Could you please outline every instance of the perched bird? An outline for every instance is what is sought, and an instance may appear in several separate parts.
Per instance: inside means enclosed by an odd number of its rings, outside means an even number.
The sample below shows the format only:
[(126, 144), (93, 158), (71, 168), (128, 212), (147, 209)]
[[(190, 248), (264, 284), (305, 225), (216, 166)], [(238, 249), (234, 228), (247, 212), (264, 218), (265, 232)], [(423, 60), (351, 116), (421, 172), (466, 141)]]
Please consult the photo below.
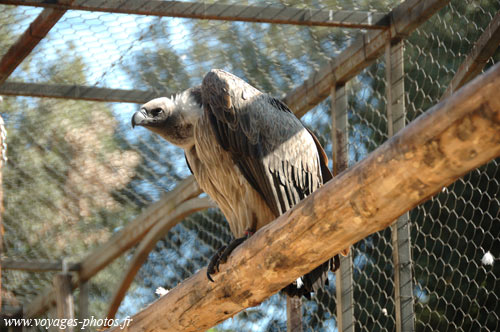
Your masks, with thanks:
[[(207, 276), (212, 281), (211, 275), (216, 273), (220, 263), (224, 263), (233, 249), (260, 228), (275, 219), (332, 178), (327, 165), (327, 157), (316, 137), (308, 130), (283, 102), (260, 91), (230, 73), (215, 69), (206, 74), (201, 85), (187, 90), (171, 98), (158, 98), (146, 103), (132, 118), (132, 126), (142, 126), (156, 133), (171, 143), (184, 149), (188, 165), (200, 186), (218, 205), (227, 219), (235, 240), (226, 247), (221, 248), (213, 257), (207, 269)], [(338, 256), (328, 261), (284, 289), (288, 295), (303, 295), (309, 298), (312, 291), (325, 282), (327, 270), (338, 268)]]

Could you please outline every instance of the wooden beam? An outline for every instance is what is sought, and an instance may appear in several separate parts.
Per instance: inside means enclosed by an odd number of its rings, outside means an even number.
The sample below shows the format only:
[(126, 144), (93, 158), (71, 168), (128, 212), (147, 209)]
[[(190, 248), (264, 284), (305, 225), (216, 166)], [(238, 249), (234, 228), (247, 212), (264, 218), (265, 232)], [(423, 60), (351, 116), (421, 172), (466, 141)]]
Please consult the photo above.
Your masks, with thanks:
[(134, 256), (128, 265), (128, 269), (124, 274), (119, 286), (116, 290), (110, 303), (106, 317), (109, 319), (114, 319), (120, 305), (135, 277), (141, 267), (148, 257), (149, 253), (153, 250), (159, 240), (171, 229), (190, 214), (212, 207), (216, 207), (212, 200), (206, 197), (200, 198), (193, 198), (186, 201), (177, 206), (160, 220), (155, 225), (147, 234), (135, 250)]
[[(0, 61), (0, 85), (5, 82), (10, 75), (18, 66), (31, 52), (46, 35), (50, 30), (59, 20), (67, 10), (52, 8), (45, 8), (30, 25), (27, 29), (9, 49)], [(70, 3), (72, 1), (60, 1), (66, 3)]]
[[(27, 272), (40, 272), (59, 271), (63, 270), (63, 262), (45, 261), (24, 261), (5, 258), (0, 260), (0, 264), (3, 269), (10, 270), (19, 270)], [(69, 271), (78, 271), (80, 268), (79, 264), (71, 264), (67, 267)]]
[(0, 95), (39, 97), (43, 97), (63, 99), (84, 100), (106, 102), (112, 102), (135, 103), (142, 104), (154, 98), (162, 96), (170, 96), (169, 92), (162, 92), (135, 90), (112, 89), (89, 86), (57, 84), (24, 83), (14, 82), (6, 82), (0, 86)]
[[(408, 0), (388, 14), (392, 22), (390, 29), (382, 31), (372, 31), (360, 37), (329, 64), (316, 71), (300, 86), (292, 90), (285, 96), (284, 101), (295, 113), (298, 117), (302, 117), (306, 112), (318, 104), (329, 95), (330, 89), (333, 83), (343, 84), (363, 70), (384, 52), (386, 40), (390, 40), (394, 43), (403, 38), (436, 12), (447, 4), (449, 0)], [(153, 98), (158, 97), (158, 93), (134, 90), (123, 90), (81, 86), (65, 85), (46, 85), (42, 84), (5, 82), (0, 88), (0, 94), (10, 95), (92, 100), (114, 102), (122, 102), (143, 103)], [(159, 95), (169, 95), (167, 92)], [(101, 3), (115, 3), (110, 1)], [(46, 5), (51, 5), (48, 1)], [(0, 3), (6, 2), (1, 0)]]
[(447, 4), (450, 0), (407, 0), (392, 11), (389, 15), (391, 19), (390, 29), (379, 31), (370, 31), (362, 35), (357, 39), (335, 59), (329, 64), (323, 66), (317, 70), (300, 86), (289, 92), (283, 100), (288, 105), (294, 105), (293, 109), (298, 117), (302, 117), (306, 112), (328, 97), (333, 83), (343, 84), (358, 74), (380, 56), (385, 51), (385, 44), (389, 40), (394, 44), (407, 36), (436, 12)]
[(278, 24), (286, 24), (351, 28), (374, 29), (387, 29), (388, 25), (387, 13), (382, 13), (363, 11), (327, 10), (306, 8), (302, 9), (298, 8), (278, 6), (246, 5), (197, 2), (146, 0), (127, 0), (99, 1), (77, 0), (71, 5), (66, 5), (56, 1), (36, 0), (27, 1), (11, 0), (0, 0), (0, 4), (40, 6), (68, 10), (77, 10), (106, 12), (167, 17), (174, 17), (231, 21), (258, 22)]
[(208, 282), (205, 267), (142, 311), (132, 317), (132, 323), (123, 331), (194, 331), (205, 330), (221, 322), (248, 307), (255, 306), (300, 276), (308, 272), (340, 251), (371, 234), (386, 228), (399, 216), (426, 200), (463, 175), (500, 155), (500, 65), (500, 63), (449, 98), (433, 107), (391, 138), (360, 162), (333, 179), (274, 221), (262, 228), (236, 249), (214, 277), (215, 282)]
[(458, 69), (443, 95), (442, 98), (443, 99), (449, 96), (454, 92), (481, 72), (488, 61), (493, 55), (500, 45), (500, 12), (499, 10), (492, 20), (478, 39), (464, 61)]
[[(155, 224), (182, 202), (191, 198), (198, 196), (201, 192), (194, 178), (191, 176), (180, 182), (172, 191), (167, 193), (157, 202), (147, 207), (137, 218), (132, 221), (119, 232), (114, 235), (105, 243), (92, 252), (80, 262), (80, 269), (78, 278), (73, 278), (72, 285), (75, 289), (81, 283), (87, 281), (130, 248), (138, 243), (148, 232)], [(25, 307), (25, 317), (30, 318), (36, 317), (46, 312), (51, 305), (55, 303), (54, 291), (52, 287), (48, 287), (29, 303)]]

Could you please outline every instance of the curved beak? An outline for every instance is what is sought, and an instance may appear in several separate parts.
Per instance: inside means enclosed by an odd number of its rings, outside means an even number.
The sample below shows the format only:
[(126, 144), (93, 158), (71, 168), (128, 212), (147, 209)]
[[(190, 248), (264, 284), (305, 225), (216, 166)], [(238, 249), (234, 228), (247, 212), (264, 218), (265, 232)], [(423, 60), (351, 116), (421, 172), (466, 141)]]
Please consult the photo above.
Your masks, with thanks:
[(141, 125), (147, 118), (146, 113), (144, 109), (140, 109), (142, 110), (136, 112), (133, 116), (131, 120), (131, 123), (133, 129), (136, 125)]

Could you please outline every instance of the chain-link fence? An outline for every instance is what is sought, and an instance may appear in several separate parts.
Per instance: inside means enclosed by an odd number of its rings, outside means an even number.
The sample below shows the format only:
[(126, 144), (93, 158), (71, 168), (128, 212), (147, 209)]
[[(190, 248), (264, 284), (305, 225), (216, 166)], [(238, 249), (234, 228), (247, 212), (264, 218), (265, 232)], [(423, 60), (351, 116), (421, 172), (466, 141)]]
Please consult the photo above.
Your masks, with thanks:
[[(278, 97), (283, 97), (347, 48), (354, 39), (366, 33), (366, 29), (165, 17), (69, 9), (0, 88), (17, 82), (18, 96), (4, 96), (0, 108), (7, 129), (8, 161), (3, 168), (3, 194), (2, 311), (25, 307), (51, 286), (55, 271), (30, 271), (6, 268), (5, 262), (78, 262), (133, 220), (147, 207), (189, 174), (181, 151), (142, 129), (130, 130), (130, 118), (139, 104), (118, 102), (116, 89), (160, 95), (174, 93), (199, 83), (210, 68), (222, 68), (243, 78), (256, 87)], [(494, 160), (473, 171), (409, 213), (411, 264), (409, 271), (413, 289), (411, 317), (417, 331), (499, 331), (500, 266), (487, 260), (500, 257), (500, 191), (499, 160)], [(410, 122), (438, 102), (462, 64), (471, 53), (476, 42), (500, 11), (498, 0), (453, 0), (403, 40), (405, 123)], [(231, 240), (231, 234), (222, 214), (215, 208), (191, 215), (174, 227), (158, 242), (137, 274), (118, 311), (119, 318), (131, 315), (158, 298), (156, 288), (171, 289), (208, 263), (214, 251)], [(350, 309), (355, 321), (350, 331), (395, 331), (396, 312), (392, 233), (389, 228), (358, 242), (351, 250), (353, 303)], [(388, 139), (385, 60), (383, 55), (346, 84), (347, 154), (349, 167), (361, 160)], [(216, 327), (213, 331), (286, 331), (285, 295), (276, 294), (257, 307), (248, 309)], [(104, 318), (114, 292), (135, 252), (131, 249), (89, 280), (90, 315)], [(303, 304), (303, 326), (305, 331), (333, 331), (337, 329), (336, 276), (330, 273), (328, 285)], [(250, 5), (278, 8), (285, 6), (315, 10), (389, 12), (403, 1), (396, 0), (324, 1), (248, 1)], [(26, 6), (0, 5), (0, 59), (44, 9)], [(330, 97), (304, 115), (302, 121), (316, 132), (328, 155), (332, 155)], [(496, 51), (486, 59), (486, 69), (500, 60), (500, 50)], [(98, 91), (99, 97), (78, 99), (86, 91)], [(47, 98), (33, 98), (33, 89), (37, 89)]]

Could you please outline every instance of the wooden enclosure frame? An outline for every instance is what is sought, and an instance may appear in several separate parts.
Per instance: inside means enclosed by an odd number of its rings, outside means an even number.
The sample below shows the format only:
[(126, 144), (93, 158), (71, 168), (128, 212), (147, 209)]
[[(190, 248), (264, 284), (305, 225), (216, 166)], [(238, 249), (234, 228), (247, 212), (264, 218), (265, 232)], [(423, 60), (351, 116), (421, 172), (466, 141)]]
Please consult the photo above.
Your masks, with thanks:
[[(436, 181), (431, 184), (421, 183), (414, 178), (405, 178), (400, 187), (413, 190), (413, 194), (403, 209), (395, 209), (380, 219), (378, 213), (387, 202), (379, 203), (366, 186), (356, 188), (352, 195), (350, 210), (334, 210), (326, 207), (337, 191), (332, 188), (352, 187), (356, 177), (369, 177), (368, 168), (389, 166), (380, 164), (379, 159), (389, 164), (394, 161), (415, 160), (405, 155), (412, 152), (414, 158), (425, 157), (426, 151), (433, 154), (432, 137), (402, 154), (402, 142), (410, 144), (416, 135), (415, 125), (397, 134), (404, 127), (390, 120), (390, 136), (396, 136), (377, 150), (374, 155), (347, 171), (306, 200), (254, 236), (231, 256), (230, 265), (217, 276), (219, 282), (214, 285), (203, 283), (200, 272), (184, 282), (176, 289), (136, 316), (129, 330), (192, 329), (208, 328), (248, 306), (256, 305), (295, 278), (314, 267), (306, 265), (288, 266), (287, 270), (280, 268), (278, 263), (295, 260), (285, 253), (278, 258), (271, 250), (280, 244), (267, 245), (270, 236), (283, 238), (286, 230), (291, 231), (306, 227), (325, 243), (333, 240), (333, 235), (343, 240), (316, 250), (309, 237), (293, 240), (293, 245), (303, 257), (321, 261), (360, 239), (391, 224), (400, 215), (456, 177), (498, 155), (498, 150), (486, 143), (476, 146), (478, 136), (464, 141), (452, 141), (467, 151), (473, 147), (477, 155), (459, 167), (449, 156), (434, 156), (439, 167), (450, 161), (456, 167), (447, 171), (433, 167), (429, 176), (435, 176)], [(369, 30), (327, 65), (317, 70), (304, 82), (285, 96), (284, 100), (299, 118), (330, 95), (340, 113), (343, 101), (338, 99), (347, 82), (385, 53), (389, 65), (402, 56), (393, 54), (403, 39), (439, 10), (448, 4), (449, 0), (407, 0), (389, 13), (310, 11), (291, 8), (277, 12), (267, 7), (232, 5), (204, 5), (171, 1), (139, 0), (98, 2), (80, 0), (52, 2), (38, 0), (26, 1), (0, 0), (0, 4), (40, 6), (45, 8), (25, 32), (0, 60), (0, 95), (27, 96), (110, 102), (142, 103), (161, 95), (171, 95), (166, 91), (121, 90), (86, 86), (9, 82), (8, 77), (45, 36), (67, 10), (85, 10), (146, 15), (208, 19), (357, 28)], [(142, 249), (117, 289), (108, 314), (114, 315), (135, 274), (156, 241), (185, 216), (213, 206), (209, 201), (198, 197), (201, 192), (193, 177), (189, 177), (100, 247), (72, 267), (77, 276), (70, 281), (71, 288), (86, 287), (87, 281), (127, 250), (138, 244)], [(500, 76), (498, 64), (493, 70), (459, 94), (436, 106), (431, 113), (442, 122), (434, 124), (444, 131), (468, 130), (457, 118), (448, 122), (442, 114), (465, 117), (482, 128), (481, 139), (495, 131), (498, 135), (498, 97), (487, 94), (492, 100), (484, 101), (486, 87), (499, 83), (492, 78), (493, 72)], [(479, 73), (500, 42), (500, 13), (480, 38), (443, 96), (447, 97)], [(56, 302), (54, 287), (49, 287), (24, 308), (24, 317), (37, 317), (49, 310)], [(255, 286), (245, 275), (255, 275), (244, 261), (265, 257), (263, 253), (271, 254), (272, 261), (256, 261), (269, 276), (261, 292), (254, 292)], [(345, 296), (339, 306), (345, 330), (352, 327), (353, 313), (345, 310), (353, 301)], [(312, 218), (304, 217), (311, 208), (317, 220), (332, 214), (338, 216), (334, 227), (328, 223), (312, 225)], [(343, 260), (341, 271), (345, 277), (343, 286), (337, 286), (340, 293), (348, 285), (350, 263)], [(347, 231), (347, 222), (353, 220), (367, 226), (355, 234)], [(467, 103), (466, 97), (479, 101), (493, 109), (486, 120), (482, 105)], [(178, 307), (171, 318), (158, 321), (173, 302)], [(341, 153), (336, 153), (338, 174), (348, 165), (342, 165)], [(398, 303), (399, 316), (413, 316), (403, 308), (404, 303)], [(450, 111), (450, 105), (467, 105), (456, 111)], [(430, 125), (429, 115), (417, 125)], [(394, 109), (387, 112), (396, 117), (402, 110)], [(210, 318), (201, 310), (216, 311)], [(333, 127), (343, 131), (342, 123), (335, 123)], [(22, 266), (22, 262), (10, 262), (11, 266)], [(342, 140), (334, 151), (342, 151)], [(389, 93), (399, 93), (395, 85)], [(328, 236), (318, 231), (327, 228)], [(2, 263), (2, 268), (9, 268), (9, 264)], [(388, 95), (388, 100), (395, 100), (393, 95)], [(409, 289), (398, 288), (404, 293)], [(389, 76), (388, 81), (397, 82)], [(223, 278), (225, 286), (220, 287)], [(397, 259), (405, 259), (400, 254)]]

